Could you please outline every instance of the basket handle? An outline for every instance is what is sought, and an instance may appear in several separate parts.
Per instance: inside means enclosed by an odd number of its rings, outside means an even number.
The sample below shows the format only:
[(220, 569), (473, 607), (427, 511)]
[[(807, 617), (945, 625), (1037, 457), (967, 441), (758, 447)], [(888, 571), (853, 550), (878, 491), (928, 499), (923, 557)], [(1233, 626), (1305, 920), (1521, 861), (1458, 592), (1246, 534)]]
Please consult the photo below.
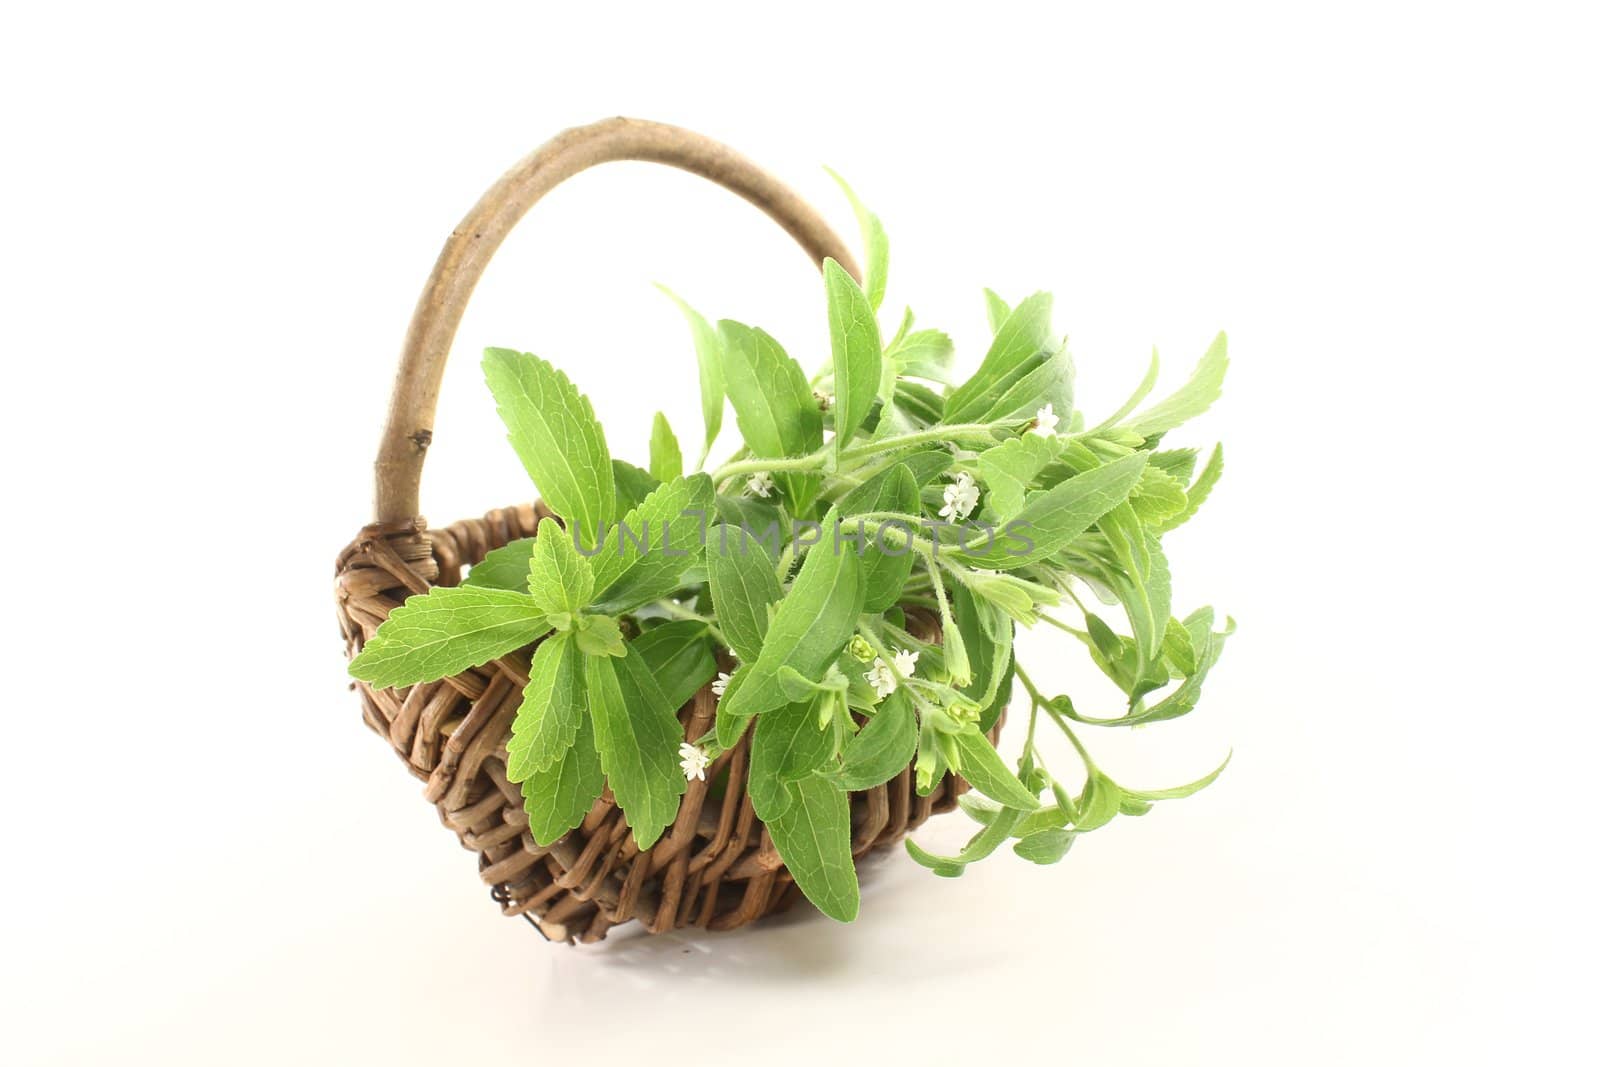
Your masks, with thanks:
[(782, 226), (820, 266), (824, 258), (833, 258), (859, 280), (860, 273), (845, 245), (820, 217), (792, 191), (745, 158), (720, 143), (676, 126), (619, 117), (564, 131), (517, 164), (485, 193), (447, 240), (419, 300), (407, 332), (375, 472), (375, 507), (377, 523), (402, 522), (418, 518), (420, 480), (447, 356), (470, 295), (488, 263), (509, 231), (539, 199), (566, 179), (600, 163), (622, 160), (655, 161), (705, 177), (753, 203)]

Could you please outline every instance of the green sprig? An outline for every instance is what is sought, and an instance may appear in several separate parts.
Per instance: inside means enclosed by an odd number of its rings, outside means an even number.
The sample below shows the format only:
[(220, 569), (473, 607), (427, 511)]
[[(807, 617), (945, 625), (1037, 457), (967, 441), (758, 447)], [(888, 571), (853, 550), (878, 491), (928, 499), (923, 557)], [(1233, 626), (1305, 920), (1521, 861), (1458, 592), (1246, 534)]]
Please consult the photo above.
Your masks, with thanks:
[[(1075, 407), (1073, 361), (1052, 325), (1048, 293), (1011, 303), (985, 293), (993, 336), (977, 370), (961, 379), (947, 334), (914, 326), (908, 310), (888, 334), (879, 327), (889, 258), (881, 222), (845, 188), (867, 244), (865, 285), (830, 259), (822, 271), (830, 344), (813, 377), (767, 333), (726, 319), (715, 326), (675, 297), (689, 324), (700, 380), (702, 469), (731, 401), (742, 439), (710, 474), (687, 472), (680, 440), (662, 413), (654, 416), (646, 468), (614, 460), (591, 402), (566, 375), (538, 356), (489, 349), (483, 368), (510, 440), (539, 493), (556, 514), (531, 537), (492, 550), (460, 584), (409, 597), (368, 637), (349, 670), (373, 689), (422, 685), (501, 661), (529, 677), (506, 744), (507, 777), (521, 786), (533, 840), (547, 846), (577, 826), (608, 787), (643, 850), (676, 820), (689, 769), (751, 735), (750, 797), (799, 888), (826, 914), (846, 922), (859, 911), (848, 793), (888, 782), (911, 764), (920, 793), (958, 772), (975, 788), (961, 803), (980, 829), (957, 855), (935, 855), (908, 841), (914, 860), (949, 878), (1008, 843), (1030, 863), (1057, 863), (1083, 834), (1207, 787), (1228, 763), (1180, 787), (1139, 791), (1116, 782), (1095, 761), (1083, 737), (1096, 728), (1143, 725), (1191, 713), (1234, 627), (1204, 608), (1178, 619), (1162, 537), (1192, 519), (1223, 473), (1220, 446), (1201, 467), (1198, 450), (1166, 446), (1164, 437), (1217, 401), (1229, 358), (1220, 333), (1183, 386), (1152, 405), (1159, 359), (1114, 414), (1091, 425)], [(1125, 693), (1128, 707), (1089, 715), (1066, 694), (1047, 694), (1014, 655), (1015, 627), (1045, 623)], [(988, 738), (1018, 682), (1029, 704), (1019, 759), (1005, 761)], [(721, 694), (714, 729), (683, 757), (685, 706), (713, 681)], [(1047, 768), (1040, 732), (1054, 727), (1082, 767), (1082, 786), (1072, 791)], [(952, 522), (1019, 530), (1023, 537), (954, 546), (940, 534)], [(1110, 606), (1091, 610), (1079, 592), (1085, 584)]]

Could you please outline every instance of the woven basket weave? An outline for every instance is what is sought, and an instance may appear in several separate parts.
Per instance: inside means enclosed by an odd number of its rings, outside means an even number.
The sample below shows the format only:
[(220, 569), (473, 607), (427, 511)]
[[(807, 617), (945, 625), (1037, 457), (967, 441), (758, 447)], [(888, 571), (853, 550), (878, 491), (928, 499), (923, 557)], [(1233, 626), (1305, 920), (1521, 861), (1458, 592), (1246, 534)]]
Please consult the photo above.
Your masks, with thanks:
[[(479, 854), (479, 873), (506, 915), (522, 915), (551, 940), (597, 942), (613, 927), (636, 919), (651, 933), (692, 925), (721, 930), (737, 927), (790, 905), (799, 894), (745, 792), (749, 734), (708, 769), (706, 781), (690, 781), (674, 823), (650, 850), (640, 852), (608, 788), (579, 827), (548, 847), (538, 845), (528, 831), (520, 788), (506, 779), (506, 745), (527, 677), (532, 649), (523, 649), (453, 677), (404, 689), (378, 690), (357, 682), (365, 720), (426, 784), (424, 795), (465, 847)], [(551, 188), (587, 167), (614, 160), (647, 160), (674, 166), (714, 181), (753, 203), (784, 227), (819, 265), (828, 256), (859, 277), (850, 253), (819, 217), (782, 184), (724, 146), (676, 127), (620, 118), (566, 131), (521, 162), (489, 190), (448, 239), (420, 300), (406, 339), (376, 470), (376, 517), (337, 558), (336, 596), (348, 656), (353, 656), (405, 597), (455, 583), (491, 549), (534, 534), (544, 506), (523, 504), (431, 531), (418, 512), (420, 476), (446, 357), (471, 290), (509, 229)], [(857, 857), (894, 842), (931, 815), (951, 808), (967, 783), (949, 776), (927, 796), (916, 796), (910, 767), (885, 785), (851, 795), (853, 851)], [(679, 711), (689, 740), (712, 728), (716, 700), (707, 686)], [(926, 622), (921, 636), (937, 637)]]

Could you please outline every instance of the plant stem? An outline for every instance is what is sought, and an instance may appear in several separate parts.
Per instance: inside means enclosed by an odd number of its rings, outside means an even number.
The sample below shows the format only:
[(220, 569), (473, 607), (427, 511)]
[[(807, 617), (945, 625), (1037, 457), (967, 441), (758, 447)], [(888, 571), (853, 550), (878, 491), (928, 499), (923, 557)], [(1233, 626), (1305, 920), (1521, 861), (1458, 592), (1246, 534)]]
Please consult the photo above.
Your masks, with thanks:
[[(1045, 699), (1021, 665), (1017, 663), (1015, 667), (1016, 676), (1021, 680), (1036, 708), (1042, 707), (1063, 732), (1074, 747), (1088, 770), (1092, 772), (1096, 769), (1095, 763), (1063, 716), (1049, 701)], [(1029, 742), (1031, 745), (1032, 733), (1030, 728)]]
[(1070, 634), (1087, 644), (1091, 640), (1086, 631), (1079, 630), (1053, 617), (1040, 612), (1037, 617), (1042, 621), (1054, 627)]
[[(992, 440), (994, 431), (1023, 420), (1008, 419), (989, 423), (970, 423), (943, 425), (862, 444), (839, 452), (838, 459), (841, 464), (920, 444), (939, 442), (953, 442), (965, 439)], [(758, 458), (725, 463), (712, 474), (713, 481), (719, 485), (730, 477), (761, 472), (821, 470), (835, 456), (835, 447), (831, 443), (805, 456), (762, 459)]]
[[(1036, 765), (1042, 766), (1042, 761), (1038, 757), (1035, 747), (1035, 739), (1039, 708), (1039, 702), (1030, 696), (1030, 709), (1027, 729), (1019, 767), (1031, 768)], [(1016, 665), (1014, 660), (1014, 670), (1021, 671), (1020, 665)]]
[(994, 430), (1021, 423), (1026, 420), (1009, 419), (988, 423), (971, 423), (942, 425), (848, 448), (841, 453), (841, 462), (868, 457), (919, 444), (978, 438), (992, 439)]
[(764, 472), (805, 471), (820, 467), (823, 459), (832, 454), (831, 449), (812, 453), (801, 457), (738, 460), (725, 463), (711, 474), (713, 481), (719, 485), (728, 479), (743, 474), (747, 475)]
[(929, 550), (922, 553), (931, 578), (941, 617), (941, 624), (947, 632), (957, 628), (950, 608), (944, 583), (938, 572), (936, 558), (933, 551)]
[[(1092, 774), (1098, 769), (1095, 762), (1061, 713), (1050, 702), (1042, 702), (1041, 706), (1066, 736), (1079, 755), (1087, 770)], [(1017, 673), (1031, 693), (1037, 695), (1038, 691), (1034, 688), (1020, 667), (1017, 667)]]
[(1047, 702), (1020, 663), (1016, 662), (1014, 666), (1016, 677), (1021, 681), (1031, 700), (1036, 704), (1046, 704)]
[(672, 600), (664, 599), (656, 602), (664, 612), (678, 619), (703, 623), (711, 636), (725, 647), (732, 648), (722, 632), (712, 619), (686, 608)]

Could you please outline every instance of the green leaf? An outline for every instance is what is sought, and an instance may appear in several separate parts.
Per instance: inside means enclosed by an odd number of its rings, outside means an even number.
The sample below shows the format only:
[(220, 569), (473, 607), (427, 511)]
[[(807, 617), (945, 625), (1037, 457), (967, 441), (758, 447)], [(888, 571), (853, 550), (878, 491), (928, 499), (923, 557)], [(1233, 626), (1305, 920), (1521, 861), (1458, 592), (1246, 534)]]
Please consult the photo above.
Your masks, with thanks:
[[(899, 361), (884, 349), (880, 353), (878, 382), (875, 393), (876, 409), (870, 410), (862, 425), (873, 439), (881, 439), (890, 435), (905, 424), (905, 419), (894, 410), (894, 403), (898, 385), (903, 373)], [(909, 307), (906, 311), (906, 321), (902, 326), (901, 334), (909, 323), (911, 314)], [(897, 334), (895, 342), (902, 336)]]
[(1147, 814), (1154, 808), (1152, 803), (1130, 795), (1125, 790), (1119, 801), (1119, 814), (1137, 817)]
[(1160, 364), (1158, 352), (1153, 348), (1151, 360), (1144, 377), (1134, 392), (1117, 411), (1097, 425), (1089, 434), (1093, 435), (1116, 425), (1135, 409), (1140, 402), (1151, 392), (1158, 378)]
[[(722, 701), (721, 714), (736, 717), (760, 713), (786, 702), (776, 680), (780, 668), (787, 666), (812, 679), (821, 679), (854, 631), (864, 598), (861, 562), (852, 551), (833, 552), (826, 540), (809, 551), (788, 594), (781, 600), (769, 626), (758, 658), (750, 665), (750, 679), (735, 692), (731, 688)], [(825, 531), (832, 531), (837, 520), (837, 511), (830, 511), (822, 525)]]
[(955, 734), (954, 739), (960, 755), (960, 774), (980, 793), (1010, 808), (1033, 810), (1039, 808), (1039, 801), (1017, 778), (1005, 764), (992, 745), (975, 727)]
[(1000, 384), (987, 400), (963, 416), (969, 420), (983, 422), (1030, 418), (1045, 406), (1050, 405), (1057, 417), (1068, 418), (1072, 411), (1075, 371), (1071, 357), (1063, 344), (1059, 344), (1031, 359)]
[(624, 515), (641, 504), (661, 483), (647, 471), (632, 464), (619, 460), (613, 460), (612, 464), (616, 488), (617, 505), (614, 514)]
[[(790, 810), (796, 798), (793, 783), (771, 773), (761, 773), (754, 765), (754, 738), (752, 744), (752, 764), (746, 788), (753, 808), (758, 818), (769, 825)], [(757, 717), (755, 734), (760, 735), (761, 725), (771, 713)]]
[(979, 704), (987, 706), (999, 695), (1011, 661), (1015, 626), (997, 608), (979, 598), (966, 585), (956, 584), (952, 590), (951, 604), (959, 635), (972, 672), (967, 691)]
[(826, 288), (835, 385), (834, 418), (836, 452), (841, 451), (865, 418), (878, 392), (882, 363), (882, 348), (873, 306), (852, 277), (832, 259), (826, 259), (823, 270)]
[[(1007, 809), (1002, 805), (997, 804), (982, 795), (969, 791), (958, 797), (958, 806), (973, 820), (984, 826), (990, 825), (996, 816)], [(1038, 813), (1033, 813), (1029, 818), (1035, 818)]]
[(902, 451), (866, 462), (836, 477), (837, 486), (831, 481), (828, 489), (835, 491), (840, 488), (850, 487), (840, 501), (859, 499), (855, 495), (859, 490), (866, 497), (864, 487), (888, 476), (895, 466), (903, 464), (911, 470), (915, 484), (920, 488), (933, 482), (953, 464), (953, 458), (949, 450), (941, 446)]
[(1000, 679), (993, 698), (980, 716), (978, 726), (980, 730), (986, 733), (995, 726), (1009, 701), (1013, 690), (1015, 677), (1015, 659), (1013, 655), (1007, 657), (1005, 670)]
[(792, 781), (805, 777), (821, 767), (833, 751), (833, 734), (819, 725), (819, 712), (824, 696), (819, 695), (807, 700), (795, 702), (759, 715), (752, 744), (751, 779), (772, 777)]
[(516, 540), (488, 552), (482, 560), (472, 566), (467, 576), (461, 584), (468, 587), (491, 588), (523, 593), (528, 591), (529, 568), (534, 546), (534, 539), (530, 537)]
[(605, 524), (613, 518), (616, 498), (613, 470), (604, 435), (590, 403), (562, 372), (536, 356), (492, 347), (484, 352), (483, 369), (510, 441), (545, 502), (566, 522), (585, 546), (595, 545)]
[(551, 626), (527, 595), (496, 589), (472, 587), (437, 587), (422, 595), (412, 596), (392, 612), (349, 665), (350, 674), (380, 689), (407, 686), (451, 676), (526, 646), (549, 631)]
[(984, 293), (988, 322), (992, 333), (997, 334), (1011, 314), (1011, 308), (1007, 302), (991, 289), (985, 288)]
[(650, 443), (650, 473), (659, 482), (668, 482), (683, 476), (683, 458), (679, 444), (664, 414), (658, 411), (654, 418)]
[(727, 709), (738, 702), (737, 694), (753, 673), (750, 663), (740, 663), (733, 671), (717, 704), (716, 721), (716, 741), (723, 750), (729, 750), (736, 744), (751, 721), (751, 716), (729, 716)]
[(1134, 642), (1117, 634), (1098, 616), (1092, 613), (1085, 613), (1086, 629), (1090, 639), (1090, 656), (1104, 673), (1126, 693), (1131, 694), (1140, 685), (1141, 675), (1138, 652)]
[(1226, 333), (1219, 333), (1197, 365), (1189, 380), (1175, 393), (1135, 416), (1124, 424), (1124, 429), (1149, 437), (1169, 431), (1206, 411), (1219, 398), (1228, 363)]
[(1166, 660), (1178, 674), (1186, 677), (1195, 673), (1197, 666), (1196, 652), (1192, 637), (1187, 629), (1175, 620), (1169, 620), (1163, 640), (1163, 655)]
[[(726, 357), (727, 386), (741, 433), (754, 458), (791, 458), (806, 456), (822, 447), (822, 416), (803, 371), (775, 340), (762, 331), (727, 320), (718, 323)], [(812, 475), (777, 472), (774, 476), (793, 514), (802, 513), (815, 495), (818, 479)]]
[(820, 777), (810, 776), (788, 786), (794, 793), (794, 801), (782, 815), (766, 823), (776, 849), (803, 893), (822, 913), (842, 922), (853, 921), (859, 912), (859, 887), (851, 852), (851, 833), (849, 805), (844, 789)]
[(698, 361), (701, 402), (705, 435), (697, 469), (704, 465), (705, 459), (721, 428), (726, 388), (723, 347), (718, 331), (698, 313), (670, 290), (660, 285), (656, 286), (677, 305), (689, 324)]
[(1206, 500), (1223, 472), (1223, 457), (1222, 448), (1219, 443), (1213, 450), (1204, 468), (1186, 493), (1186, 504), (1183, 510), (1163, 521), (1158, 529), (1163, 533), (1174, 529), (1188, 521)]
[(589, 603), (594, 591), (595, 581), (589, 561), (579, 554), (566, 531), (553, 518), (545, 518), (540, 522), (530, 561), (528, 591), (536, 607), (548, 616), (574, 613)]
[(923, 379), (946, 385), (954, 384), (952, 377), (955, 350), (953, 342), (948, 335), (938, 330), (929, 329), (910, 333), (884, 351), (884, 360), (895, 365), (901, 375)]
[(1187, 675), (1176, 689), (1155, 704), (1119, 717), (1095, 718), (1079, 715), (1064, 698), (1058, 697), (1050, 702), (1071, 719), (1088, 725), (1107, 726), (1131, 726), (1150, 722), (1170, 720), (1188, 714), (1197, 705), (1205, 679), (1220, 657), (1225, 642), (1232, 632), (1231, 619), (1227, 630), (1212, 632), (1213, 614), (1211, 608), (1203, 608), (1187, 617), (1183, 624), (1190, 637), (1196, 661), (1193, 673)]
[(1030, 627), (1038, 620), (1038, 606), (1053, 606), (1060, 603), (1060, 594), (1056, 589), (1010, 574), (992, 573), (980, 570), (967, 570), (961, 576), (963, 584), (992, 611), (1009, 617), (1017, 622)]
[(943, 877), (960, 877), (966, 866), (990, 855), (1008, 838), (1023, 813), (1013, 808), (1005, 808), (995, 814), (991, 822), (980, 830), (956, 856), (941, 856), (930, 853), (908, 838), (906, 842), (907, 851), (915, 861)]
[(934, 728), (933, 717), (924, 717), (920, 725), (917, 757), (914, 764), (916, 789), (918, 794), (926, 797), (950, 769), (949, 759), (942, 746), (947, 745), (953, 750), (953, 744), (948, 737)]
[(1059, 454), (1060, 446), (1055, 438), (1027, 434), (1006, 441), (981, 453), (978, 458), (979, 478), (986, 490), (984, 513), (985, 521), (1001, 524), (1016, 516), (1023, 508), (1027, 491), (1036, 477)]
[(897, 690), (881, 702), (868, 722), (844, 747), (839, 781), (848, 790), (865, 790), (889, 781), (909, 766), (916, 752), (917, 740), (917, 726), (913, 710), (904, 690)]
[(600, 657), (620, 657), (626, 655), (626, 647), (618, 621), (610, 616), (584, 615), (579, 621), (574, 633), (578, 648), (586, 655)]
[(1092, 770), (1076, 805), (1077, 810), (1076, 829), (1080, 832), (1089, 832), (1106, 824), (1119, 813), (1122, 792), (1115, 782), (1096, 770)]
[[(1100, 518), (1099, 526), (1122, 569), (1110, 575), (1112, 586), (1125, 608), (1133, 633), (1138, 659), (1137, 674), (1140, 680), (1150, 679), (1161, 658), (1160, 650), (1171, 608), (1171, 579), (1167, 562), (1157, 537), (1147, 532), (1130, 503), (1124, 502)], [(1154, 685), (1164, 684), (1165, 678), (1154, 677)], [(1130, 695), (1138, 695), (1138, 686)]]
[(737, 530), (752, 539), (764, 542), (773, 554), (778, 552), (791, 536), (791, 520), (777, 501), (769, 501), (753, 497), (722, 495), (715, 496), (713, 509), (717, 520), (731, 527), (730, 536)]
[[(1059, 829), (1069, 826), (1078, 813), (1076, 807), (1059, 783), (1050, 782), (1050, 786), (1059, 803), (1026, 814), (1014, 827), (1013, 836), (1023, 838), (1044, 830)], [(992, 815), (973, 814), (979, 821), (985, 824), (992, 820)], [(1005, 810), (1001, 805), (990, 805), (989, 812)], [(976, 797), (976, 794), (968, 794), (963, 800), (963, 806), (968, 808), (968, 797)]]
[[(973, 672), (965, 641), (965, 637), (959, 623), (947, 613), (942, 619), (942, 645), (939, 650), (952, 684), (961, 689), (967, 689), (973, 685)], [(935, 582), (939, 580), (935, 571)]]
[(1040, 358), (1056, 351), (1060, 347), (1051, 333), (1052, 297), (1046, 293), (1037, 293), (1026, 299), (1009, 313), (998, 329), (990, 348), (974, 376), (950, 394), (945, 403), (945, 420), (954, 423), (976, 421), (980, 413), (989, 409), (1020, 377), (1039, 364)]
[(513, 782), (520, 782), (553, 766), (572, 745), (585, 714), (583, 683), (583, 657), (570, 633), (557, 633), (541, 643), (536, 649), (508, 745), (507, 778)]
[(1181, 485), (1185, 485), (1192, 479), (1198, 456), (1198, 450), (1193, 448), (1181, 448), (1151, 452), (1149, 466), (1163, 471), (1177, 479)]
[(681, 584), (684, 573), (700, 559), (702, 551), (701, 536), (715, 495), (709, 475), (697, 474), (668, 482), (650, 494), (640, 506), (629, 512), (609, 535), (592, 561), (599, 606), (612, 613), (621, 613), (667, 595)]
[(677, 708), (687, 703), (697, 691), (714, 678), (717, 667), (706, 625), (698, 621), (684, 620), (665, 623), (645, 631), (630, 643), (633, 650), (641, 659), (665, 696), (668, 705)]
[(1139, 791), (1121, 787), (1124, 794), (1145, 801), (1152, 802), (1184, 798), (1193, 795), (1213, 783), (1231, 761), (1232, 751), (1220, 765), (1211, 772), (1201, 778), (1181, 786), (1149, 791)]
[[(915, 561), (913, 551), (906, 537), (915, 530), (897, 527), (880, 531), (873, 537), (863, 531), (861, 539), (869, 544), (862, 560), (864, 591), (863, 611), (874, 614), (887, 609), (899, 599)], [(881, 475), (863, 484), (840, 500), (836, 508), (841, 516), (887, 512), (917, 514), (919, 510), (918, 484), (912, 469), (904, 464), (897, 464)]]
[(760, 541), (731, 526), (719, 525), (707, 533), (707, 568), (712, 600), (720, 629), (741, 661), (752, 663), (758, 658), (770, 620), (769, 607), (782, 599), (782, 589), (775, 572), (775, 565)]
[(865, 290), (874, 311), (881, 307), (885, 292), (889, 257), (888, 241), (883, 227), (878, 217), (866, 208), (843, 178), (831, 169), (825, 168), (842, 190), (849, 201), (860, 229), (866, 256)]
[(1051, 556), (1077, 538), (1106, 513), (1123, 501), (1139, 478), (1147, 458), (1145, 453), (1134, 453), (1103, 466), (1071, 477), (1051, 488), (1029, 494), (1022, 509), (1000, 537), (983, 552), (957, 552), (959, 559), (972, 566), (1003, 570), (1011, 570)]
[(1035, 831), (1021, 838), (1013, 847), (1013, 851), (1020, 857), (1036, 864), (1047, 865), (1057, 863), (1066, 855), (1077, 835), (1076, 831), (1058, 828)]
[(808, 678), (791, 667), (785, 666), (778, 668), (777, 681), (780, 689), (788, 699), (795, 701), (811, 701), (820, 694), (846, 694), (851, 686), (844, 673), (836, 665), (830, 665), (825, 676), (819, 681)]
[(1147, 465), (1128, 500), (1140, 520), (1153, 529), (1157, 529), (1162, 522), (1183, 511), (1187, 503), (1186, 495), (1183, 485), (1177, 478), (1156, 466), (1152, 462)]
[(768, 824), (788, 811), (797, 794), (787, 786), (819, 769), (834, 752), (834, 731), (821, 728), (818, 721), (823, 696), (816, 696), (768, 711), (758, 716), (751, 744), (748, 790), (757, 815)]
[(686, 789), (686, 779), (677, 763), (676, 749), (684, 737), (671, 706), (637, 653), (615, 661), (604, 656), (585, 659), (586, 681), (596, 745), (606, 777), (641, 850), (649, 848), (676, 817), (679, 798)]
[(594, 743), (594, 729), (589, 716), (582, 715), (572, 743), (555, 762), (545, 770), (532, 773), (521, 785), (530, 831), (536, 843), (542, 846), (551, 845), (583, 821), (604, 789), (605, 777)]
[(912, 428), (931, 426), (946, 420), (944, 399), (929, 387), (916, 382), (901, 381), (896, 384), (894, 403), (895, 410), (910, 419)]

